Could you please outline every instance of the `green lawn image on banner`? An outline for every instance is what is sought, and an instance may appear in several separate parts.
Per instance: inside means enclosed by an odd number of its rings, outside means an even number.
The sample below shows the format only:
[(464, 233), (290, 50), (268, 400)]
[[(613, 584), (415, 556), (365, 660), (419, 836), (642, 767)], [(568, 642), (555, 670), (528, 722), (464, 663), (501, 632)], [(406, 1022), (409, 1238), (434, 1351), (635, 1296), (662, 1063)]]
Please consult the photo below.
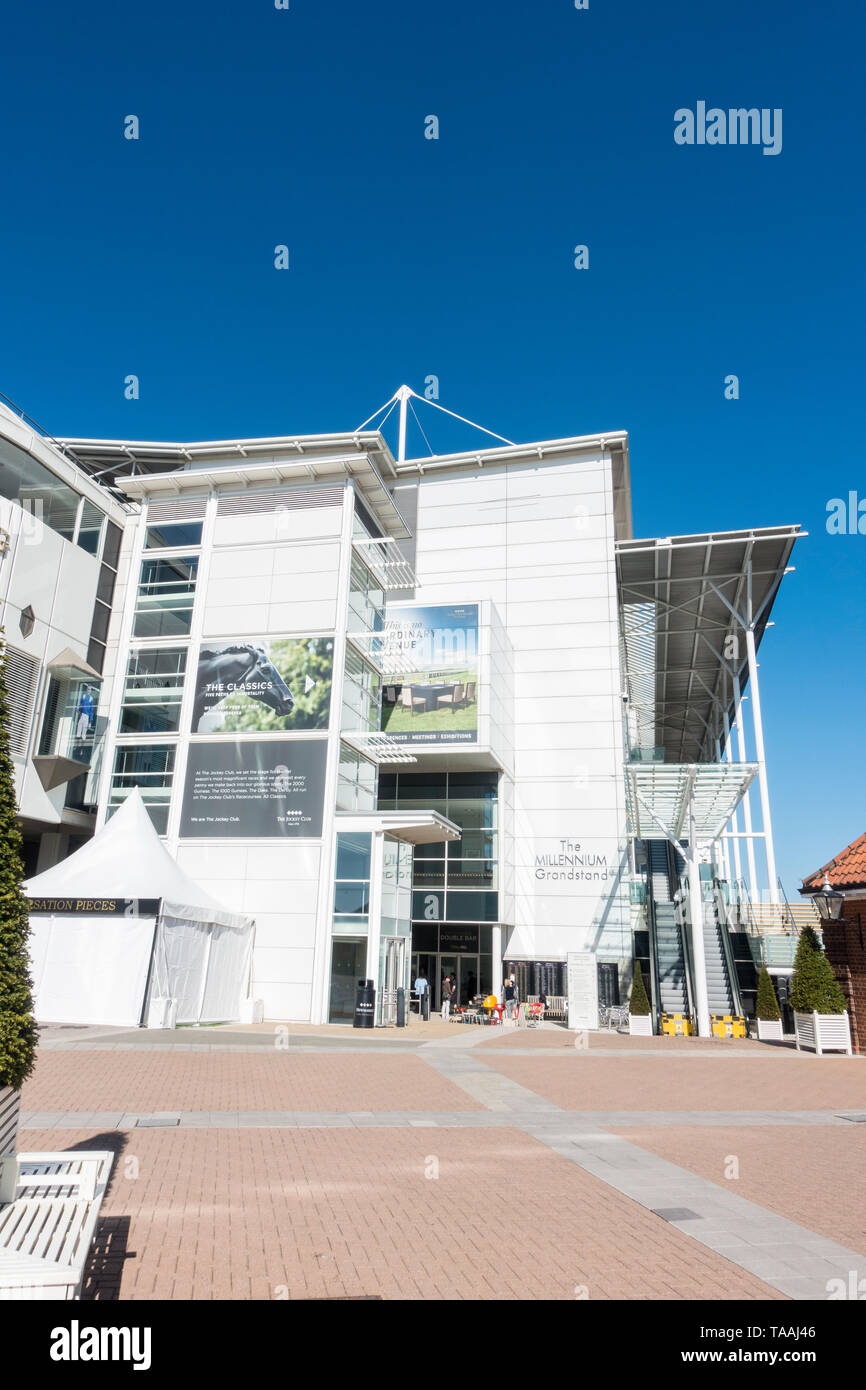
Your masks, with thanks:
[(199, 656), (192, 733), (274, 732), (327, 729), (329, 718), (333, 660), (333, 639), (329, 637), (302, 638), (290, 637), (268, 638), (255, 637), (215, 642), (203, 641)]
[(478, 606), (474, 604), (456, 605), (388, 605), (381, 647), (384, 667), (388, 674), (383, 679), (381, 729), (399, 743), (439, 743), (478, 742)]

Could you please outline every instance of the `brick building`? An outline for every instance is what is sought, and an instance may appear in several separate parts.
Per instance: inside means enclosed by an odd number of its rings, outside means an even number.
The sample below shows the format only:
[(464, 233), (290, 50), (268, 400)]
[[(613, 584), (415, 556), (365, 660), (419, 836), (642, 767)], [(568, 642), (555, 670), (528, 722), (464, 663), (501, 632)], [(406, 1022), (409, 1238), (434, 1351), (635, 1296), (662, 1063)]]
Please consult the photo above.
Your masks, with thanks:
[(845, 896), (839, 921), (823, 923), (823, 936), (826, 953), (849, 1002), (854, 1049), (858, 1052), (866, 1052), (866, 909), (866, 834), (862, 834), (837, 856), (804, 880), (800, 893), (811, 896), (820, 891), (826, 875), (833, 889)]

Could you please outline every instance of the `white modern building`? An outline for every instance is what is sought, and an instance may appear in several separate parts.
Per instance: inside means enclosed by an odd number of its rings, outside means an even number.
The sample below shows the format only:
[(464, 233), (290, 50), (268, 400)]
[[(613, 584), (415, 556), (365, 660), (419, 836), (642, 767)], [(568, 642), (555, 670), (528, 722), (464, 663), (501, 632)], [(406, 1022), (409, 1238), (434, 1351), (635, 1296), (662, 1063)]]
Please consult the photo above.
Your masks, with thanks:
[[(569, 964), (589, 1012), (626, 998), (635, 958), (642, 961), (657, 1011), (690, 1013), (707, 1033), (711, 1014), (747, 1009), (754, 975), (750, 912), (757, 902), (779, 904), (755, 656), (799, 527), (635, 541), (631, 514), (628, 439), (623, 431), (406, 458), (406, 393), (399, 393), (402, 424), (396, 458), (376, 427), (330, 435), (181, 443), (80, 439), (51, 442), (9, 412), (0, 416), (0, 451), (18, 450), (3, 483), (9, 539), (0, 577), (10, 662), (32, 659), (29, 684), (15, 693), (22, 816), (40, 870), (69, 852), (78, 836), (107, 820), (136, 785), (170, 854), (228, 910), (256, 919), (251, 993), (271, 1019), (351, 1022), (357, 978), (376, 982), (378, 1022), (392, 1021), (396, 989), (426, 973), (437, 1000), (442, 975), (455, 973), (461, 999), (501, 988), (503, 964), (514, 969), (523, 994), (564, 995)], [(22, 542), (29, 482), (14, 490), (24, 455), (76, 496), (75, 518), (51, 533), (37, 563)], [(20, 617), (29, 606), (38, 626), (25, 638)]]

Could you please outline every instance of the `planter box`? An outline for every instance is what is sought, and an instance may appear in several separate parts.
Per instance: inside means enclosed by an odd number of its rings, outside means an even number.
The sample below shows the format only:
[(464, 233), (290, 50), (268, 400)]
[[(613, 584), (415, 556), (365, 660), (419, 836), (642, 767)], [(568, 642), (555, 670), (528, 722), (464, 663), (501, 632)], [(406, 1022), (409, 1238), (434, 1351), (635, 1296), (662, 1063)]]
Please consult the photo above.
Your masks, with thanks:
[(842, 1051), (852, 1056), (852, 1048), (849, 1016), (847, 1012), (840, 1014), (801, 1013), (794, 1011), (796, 1048), (810, 1048), (820, 1055), (827, 1051)]
[(759, 1040), (772, 1041), (783, 1041), (782, 1020), (765, 1020), (757, 1018), (757, 1035)]
[(629, 1014), (629, 1031), (631, 1035), (642, 1036), (653, 1036), (653, 1024), (652, 1015), (640, 1016)]
[(18, 1162), (16, 1156), (17, 1135), (20, 1107), (20, 1091), (7, 1087), (0, 1087), (0, 1204), (13, 1201), (16, 1193), (18, 1177)]

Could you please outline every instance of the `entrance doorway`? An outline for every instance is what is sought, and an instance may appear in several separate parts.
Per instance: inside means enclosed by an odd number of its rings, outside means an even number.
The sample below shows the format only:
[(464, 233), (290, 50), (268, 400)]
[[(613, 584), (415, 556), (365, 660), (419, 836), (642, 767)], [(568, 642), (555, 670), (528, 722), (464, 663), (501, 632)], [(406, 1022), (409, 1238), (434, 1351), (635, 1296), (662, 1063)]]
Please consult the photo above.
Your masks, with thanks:
[(365, 938), (333, 938), (332, 945), (329, 1023), (353, 1023), (357, 980), (366, 977), (367, 942)]
[(382, 938), (381, 948), (382, 952), (379, 1022), (384, 1025), (397, 1024), (397, 989), (405, 986), (405, 964), (406, 938), (400, 937)]
[(414, 953), (412, 959), (412, 982), (421, 974), (425, 975), (429, 982), (431, 990), (431, 1007), (438, 1010), (442, 1007), (442, 981), (445, 976), (456, 975), (457, 983), (457, 1002), (461, 1005), (467, 1004), (478, 992), (490, 992), (490, 982), (481, 977), (479, 956), (475, 954), (464, 955), (429, 953)]

